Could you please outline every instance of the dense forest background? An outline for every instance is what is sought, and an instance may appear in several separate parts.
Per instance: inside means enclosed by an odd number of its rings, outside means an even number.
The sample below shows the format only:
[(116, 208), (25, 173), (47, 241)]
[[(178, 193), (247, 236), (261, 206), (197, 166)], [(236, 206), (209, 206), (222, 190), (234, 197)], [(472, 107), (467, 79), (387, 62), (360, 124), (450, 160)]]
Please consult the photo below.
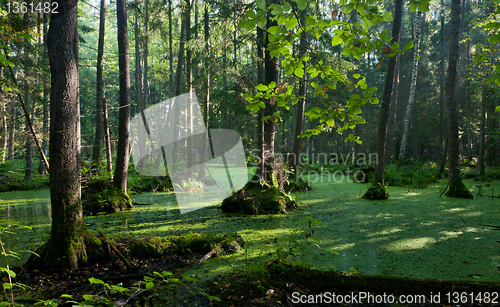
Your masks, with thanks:
[[(255, 4), (236, 1), (149, 1), (127, 2), (131, 76), (131, 116), (153, 104), (185, 92), (191, 87), (202, 101), (208, 97), (208, 127), (234, 129), (241, 134), (247, 154), (257, 146), (257, 113), (250, 110), (243, 93), (254, 93), (258, 80), (258, 56), (255, 30), (249, 31), (240, 25)], [(409, 121), (405, 140), (406, 160), (441, 162), (445, 143), (446, 121), (443, 92), (449, 47), (449, 2), (432, 1), (422, 13), (410, 2), (404, 7), (399, 45), (404, 46), (419, 37), (419, 57), (415, 92), (411, 86), (415, 47), (411, 47), (397, 57), (396, 79), (387, 129), (386, 161), (399, 158), (406, 117)], [(17, 94), (22, 96), (42, 147), (47, 151), (50, 76), (45, 44), (49, 14), (6, 14), (4, 2), (4, 17), (10, 16), (11, 22), (3, 21), (3, 57), (9, 56), (17, 83), (16, 88), (6, 66), (1, 67), (2, 88), (0, 157), (2, 161), (23, 158), (27, 160), (26, 180), (30, 181), (31, 172), (43, 172), (44, 168), (34, 148), (26, 121)], [(497, 8), (493, 2), (463, 0), (460, 28), (460, 48), (455, 98), (459, 113), (460, 141), (460, 155), (463, 162), (475, 164), (483, 147), (486, 165), (497, 166), (500, 159), (496, 134), (499, 124), (494, 109), (498, 104), (496, 87), (484, 83), (494, 72), (491, 68), (496, 61), (494, 41), (488, 39), (493, 29), (485, 26)], [(81, 159), (87, 161), (93, 160), (92, 152), (95, 147), (96, 124), (96, 75), (99, 46), (99, 22), (104, 24), (102, 59), (102, 92), (106, 96), (112, 154), (116, 153), (118, 133), (118, 75), (118, 49), (115, 4), (81, 1), (78, 7), (78, 59), (80, 84), (79, 91), (81, 122)], [(366, 83), (377, 88), (376, 96), (381, 96), (386, 70), (381, 68), (387, 62), (376, 49), (357, 56), (345, 53), (342, 45), (332, 45), (332, 31), (326, 31), (320, 38), (311, 42), (310, 51), (319, 59), (332, 62), (341, 60), (352, 82), (330, 90), (327, 97), (315, 95), (313, 87), (307, 85), (305, 112), (305, 129), (315, 129), (321, 122), (311, 109), (315, 107), (330, 110), (350, 98), (355, 82), (353, 75), (366, 77)], [(365, 123), (337, 134), (339, 123), (327, 127), (323, 133), (304, 139), (304, 150), (310, 153), (376, 153), (376, 134), (381, 104), (366, 104), (361, 107)], [(275, 138), (276, 152), (293, 153), (298, 108), (281, 109)], [(318, 1), (310, 5), (308, 14), (319, 20), (345, 20), (362, 27), (355, 10), (343, 15), (342, 3)], [(300, 78), (280, 72), (278, 82), (291, 85), (297, 90)], [(391, 27), (391, 21), (385, 21), (368, 29), (369, 34), (375, 36)], [(392, 12), (394, 5), (390, 0), (377, 3), (383, 12)], [(350, 134), (358, 135), (362, 143), (344, 142)], [(414, 101), (411, 113), (406, 115), (409, 98)], [(291, 52), (297, 54), (300, 49), (296, 41)], [(482, 134), (486, 135), (485, 144), (481, 145)], [(103, 15), (99, 5), (104, 5)], [(186, 23), (189, 29), (184, 34)]]

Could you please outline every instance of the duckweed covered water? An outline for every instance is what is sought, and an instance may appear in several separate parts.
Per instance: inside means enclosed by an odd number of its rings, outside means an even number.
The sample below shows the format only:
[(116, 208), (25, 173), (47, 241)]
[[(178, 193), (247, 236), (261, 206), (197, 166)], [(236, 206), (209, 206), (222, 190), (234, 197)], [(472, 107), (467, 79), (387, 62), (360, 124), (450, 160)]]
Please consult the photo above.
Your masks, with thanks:
[[(263, 261), (271, 259), (277, 248), (287, 244), (283, 238), (297, 228), (296, 222), (305, 216), (310, 216), (322, 222), (322, 226), (316, 229), (314, 235), (320, 239), (319, 247), (312, 244), (297, 255), (295, 261), (304, 263), (315, 268), (354, 271), (366, 273), (447, 279), (500, 282), (500, 231), (484, 225), (500, 225), (500, 201), (496, 198), (476, 196), (474, 200), (451, 199), (438, 196), (447, 183), (443, 181), (423, 190), (389, 187), (390, 199), (385, 201), (370, 201), (360, 198), (369, 186), (345, 181), (336, 182), (327, 176), (312, 179), (316, 190), (299, 194), (299, 202), (303, 203), (304, 209), (285, 215), (246, 216), (224, 214), (215, 206), (180, 215), (173, 193), (147, 193), (133, 197), (134, 201), (148, 205), (137, 206), (131, 211), (85, 218), (89, 228), (121, 236), (157, 236), (180, 235), (190, 232), (221, 233), (236, 230), (247, 242), (246, 253), (209, 260), (189, 273), (205, 278), (235, 270), (261, 267)], [(29, 247), (33, 249), (47, 239), (50, 221), (49, 191), (28, 192), (0, 193), (0, 222), (3, 226), (7, 217), (33, 224), (35, 231), (23, 231), (23, 235), (8, 243), (25, 249)], [(494, 195), (500, 193), (500, 181), (481, 188), (482, 195)], [(466, 180), (472, 192), (476, 195), (479, 183)]]

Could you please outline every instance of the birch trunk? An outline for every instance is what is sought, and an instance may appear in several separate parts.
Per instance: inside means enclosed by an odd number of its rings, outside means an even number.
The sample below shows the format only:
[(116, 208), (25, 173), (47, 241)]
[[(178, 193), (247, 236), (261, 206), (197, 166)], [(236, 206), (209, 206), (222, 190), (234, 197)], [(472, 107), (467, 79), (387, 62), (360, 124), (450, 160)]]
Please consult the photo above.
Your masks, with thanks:
[(420, 40), (421, 26), (422, 12), (418, 9), (416, 16), (416, 22), (417, 24), (415, 32), (416, 32), (415, 38), (414, 51), (413, 65), (411, 77), (410, 91), (404, 122), (403, 132), (401, 141), (401, 145), (399, 155), (399, 164), (402, 165), (404, 164), (406, 156), (406, 151), (408, 135), (410, 121), (412, 108), (414, 101), (418, 70), (418, 66), (420, 55), (420, 48), (419, 50)]

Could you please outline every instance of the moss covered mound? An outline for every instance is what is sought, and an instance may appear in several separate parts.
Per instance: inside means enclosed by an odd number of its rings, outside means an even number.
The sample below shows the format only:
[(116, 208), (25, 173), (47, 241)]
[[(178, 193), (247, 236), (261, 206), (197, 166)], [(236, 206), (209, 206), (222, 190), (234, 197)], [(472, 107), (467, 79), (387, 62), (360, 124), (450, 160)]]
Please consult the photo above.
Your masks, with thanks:
[(368, 189), (363, 196), (363, 198), (370, 200), (385, 200), (389, 198), (390, 196), (384, 186), (380, 185), (372, 185)]
[(263, 186), (259, 184), (250, 185), (227, 198), (222, 202), (221, 207), (222, 211), (227, 212), (254, 214), (285, 213), (289, 210), (298, 208), (297, 207), (296, 203), (292, 196), (282, 191), (275, 187)]
[(245, 244), (244, 240), (237, 233), (229, 233), (218, 235), (207, 235), (203, 233), (192, 233), (184, 236), (166, 237), (156, 237), (142, 238), (134, 240), (130, 243), (129, 250), (130, 256), (139, 258), (150, 257), (157, 257), (175, 254), (179, 255), (194, 254), (206, 254), (215, 248), (218, 255), (237, 253), (242, 251)]
[(94, 215), (102, 212), (109, 213), (116, 212), (132, 208), (132, 203), (130, 197), (123, 191), (113, 186), (109, 180), (103, 179), (93, 179), (86, 184), (82, 189), (82, 203), (85, 215)]

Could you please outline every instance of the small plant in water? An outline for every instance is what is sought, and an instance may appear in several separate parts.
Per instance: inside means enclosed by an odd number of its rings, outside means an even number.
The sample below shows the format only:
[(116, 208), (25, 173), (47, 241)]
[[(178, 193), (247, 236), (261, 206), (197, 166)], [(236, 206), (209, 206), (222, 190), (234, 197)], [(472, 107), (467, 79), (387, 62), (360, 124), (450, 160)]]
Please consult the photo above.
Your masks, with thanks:
[[(14, 287), (20, 288), (24, 290), (30, 287), (21, 283), (17, 283), (12, 280), (16, 278), (16, 273), (10, 269), (9, 264), (8, 257), (20, 259), (19, 253), (15, 252), (9, 250), (8, 253), (5, 249), (5, 244), (2, 240), (2, 235), (15, 235), (17, 234), (10, 229), (17, 228), (22, 228), (31, 230), (31, 227), (27, 226), (21, 226), (18, 222), (12, 221), (8, 221), (7, 227), (0, 226), (0, 245), (1, 253), (5, 260), (5, 267), (0, 266), (0, 271), (7, 273), (8, 282), (3, 283), (3, 290), (5, 297), (6, 302), (1, 302), (0, 307), (5, 306), (14, 305), (15, 307), (16, 304), (14, 300)], [(9, 298), (7, 293), (11, 296)], [(37, 253), (31, 252), (35, 254)]]

